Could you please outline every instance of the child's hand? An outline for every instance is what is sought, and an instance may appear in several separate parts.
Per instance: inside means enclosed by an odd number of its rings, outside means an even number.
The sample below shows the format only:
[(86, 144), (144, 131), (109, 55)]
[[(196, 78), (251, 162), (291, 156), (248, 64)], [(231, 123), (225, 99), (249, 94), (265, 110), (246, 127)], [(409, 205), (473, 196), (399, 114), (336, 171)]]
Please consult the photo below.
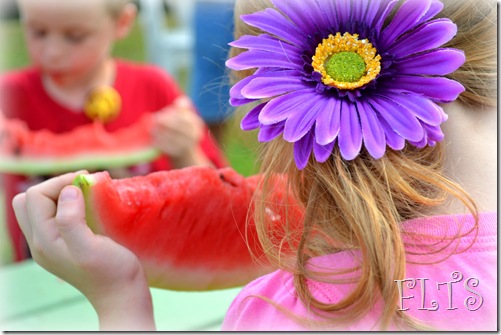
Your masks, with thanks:
[(185, 95), (175, 100), (173, 104), (156, 113), (155, 123), (152, 130), (153, 144), (163, 152), (169, 156), (176, 168), (180, 168), (192, 165), (197, 165), (208, 164), (208, 160), (199, 148), (199, 143), (203, 135), (204, 127), (204, 122), (197, 113), (191, 101)]
[(106, 237), (94, 234), (87, 225), (85, 219), (85, 208), (81, 190), (70, 184), (77, 174), (71, 173), (48, 180), (16, 196), (13, 201), (16, 216), (29, 245), (34, 260), (47, 270), (74, 286), (87, 297), (98, 313), (102, 329), (153, 329), (151, 298), (144, 272), (136, 256), (129, 250)]

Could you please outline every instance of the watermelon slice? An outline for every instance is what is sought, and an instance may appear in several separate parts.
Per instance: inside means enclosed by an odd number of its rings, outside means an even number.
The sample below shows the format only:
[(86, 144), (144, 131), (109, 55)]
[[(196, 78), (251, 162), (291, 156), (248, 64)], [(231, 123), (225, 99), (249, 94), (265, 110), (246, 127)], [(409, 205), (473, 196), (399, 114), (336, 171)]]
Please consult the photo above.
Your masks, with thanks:
[(124, 167), (144, 162), (152, 161), (160, 155), (160, 151), (152, 147), (149, 132), (150, 126), (153, 121), (151, 114), (146, 114), (131, 126), (112, 133), (106, 131), (102, 123), (97, 122), (80, 126), (69, 132), (57, 134), (47, 130), (31, 131), (23, 121), (16, 119), (6, 119), (0, 112), (0, 172), (28, 175), (44, 175), (57, 174), (80, 169), (97, 170)]
[[(252, 198), (258, 188), (260, 176), (244, 178), (229, 167), (217, 170), (209, 167), (190, 167), (185, 169), (155, 172), (145, 176), (113, 180), (106, 171), (78, 176), (73, 183), (83, 189), (86, 205), (86, 217), (88, 224), (95, 233), (105, 235), (134, 251), (145, 268), (150, 286), (178, 290), (199, 290), (218, 289), (243, 285), (272, 269), (258, 264), (251, 254), (260, 258), (263, 254), (252, 219), (246, 224), (248, 215), (252, 214)], [(303, 213), (290, 197), (284, 197), (284, 179), (276, 177), (276, 190), (272, 202), (276, 205), (266, 209), (271, 223), (280, 228), (286, 216), (299, 227)]]

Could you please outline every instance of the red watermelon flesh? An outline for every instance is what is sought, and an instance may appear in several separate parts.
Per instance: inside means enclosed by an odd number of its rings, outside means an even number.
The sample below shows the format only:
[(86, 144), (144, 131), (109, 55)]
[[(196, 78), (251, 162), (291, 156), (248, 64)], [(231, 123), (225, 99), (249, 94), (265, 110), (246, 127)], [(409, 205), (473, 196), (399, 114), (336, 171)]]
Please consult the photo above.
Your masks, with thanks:
[[(216, 170), (208, 167), (191, 167), (185, 169), (157, 172), (144, 176), (113, 180), (107, 172), (78, 176), (74, 182), (85, 192), (87, 223), (96, 233), (105, 235), (134, 251), (144, 266), (151, 286), (181, 290), (197, 290), (218, 289), (243, 285), (253, 279), (271, 270), (256, 263), (251, 254), (264, 258), (252, 219), (246, 226), (247, 217), (252, 213), (252, 198), (257, 189), (260, 177), (256, 176), (245, 178), (230, 168)], [(275, 182), (278, 186), (274, 201), (278, 204), (293, 204), (292, 199), (285, 197), (279, 185), (284, 181), (278, 178)], [(270, 219), (279, 226), (285, 218), (285, 213), (269, 210)], [(299, 224), (302, 213), (297, 206), (293, 205), (294, 210), (288, 210), (289, 219)]]
[(54, 174), (81, 169), (95, 170), (105, 168), (113, 168), (129, 166), (138, 163), (151, 161), (160, 154), (158, 150), (152, 147), (149, 131), (152, 121), (152, 115), (147, 114), (130, 126), (111, 133), (106, 130), (102, 124), (98, 122), (80, 126), (68, 132), (62, 133), (56, 133), (46, 130), (31, 131), (24, 122), (18, 119), (6, 119), (0, 114), (0, 172), (34, 175)]

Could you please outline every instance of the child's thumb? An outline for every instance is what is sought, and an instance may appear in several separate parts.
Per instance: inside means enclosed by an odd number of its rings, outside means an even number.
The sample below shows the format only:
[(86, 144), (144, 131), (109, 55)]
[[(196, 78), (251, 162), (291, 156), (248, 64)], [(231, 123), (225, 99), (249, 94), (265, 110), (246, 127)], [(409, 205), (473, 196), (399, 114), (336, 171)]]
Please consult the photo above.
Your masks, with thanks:
[(61, 192), (59, 198), (56, 215), (56, 222), (60, 235), (65, 241), (69, 249), (78, 253), (83, 249), (87, 249), (87, 242), (92, 233), (88, 227), (85, 220), (85, 206), (81, 190), (74, 186), (66, 186)]

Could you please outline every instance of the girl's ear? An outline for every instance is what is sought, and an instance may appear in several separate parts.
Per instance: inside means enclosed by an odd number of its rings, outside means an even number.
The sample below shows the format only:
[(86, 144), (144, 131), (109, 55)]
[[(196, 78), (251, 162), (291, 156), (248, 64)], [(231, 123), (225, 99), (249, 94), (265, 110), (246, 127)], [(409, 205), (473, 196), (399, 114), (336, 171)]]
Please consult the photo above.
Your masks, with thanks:
[(127, 3), (124, 7), (116, 20), (116, 24), (115, 37), (118, 39), (126, 38), (134, 24), (137, 14), (137, 7), (132, 3)]

